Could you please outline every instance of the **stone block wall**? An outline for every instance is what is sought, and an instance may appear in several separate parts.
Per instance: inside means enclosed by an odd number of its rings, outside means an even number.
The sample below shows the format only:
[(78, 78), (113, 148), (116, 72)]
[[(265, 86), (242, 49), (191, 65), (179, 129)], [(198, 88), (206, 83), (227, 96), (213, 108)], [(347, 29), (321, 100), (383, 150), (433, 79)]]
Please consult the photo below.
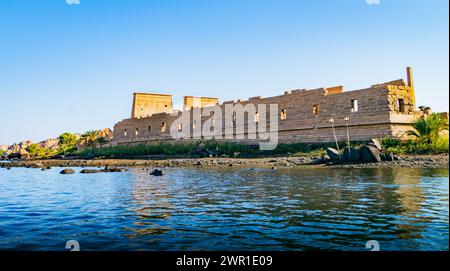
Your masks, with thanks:
[[(352, 140), (367, 140), (373, 138), (392, 137), (407, 138), (406, 132), (411, 129), (411, 123), (417, 119), (420, 115), (416, 108), (413, 80), (411, 68), (407, 68), (407, 84), (401, 79), (374, 85), (369, 88), (345, 92), (343, 86), (308, 90), (300, 89), (285, 91), (283, 95), (265, 98), (260, 96), (252, 97), (247, 100), (236, 100), (224, 102), (220, 107), (222, 114), (222, 127), (215, 127), (218, 134), (223, 135), (231, 128), (230, 140), (252, 144), (260, 143), (260, 140), (248, 136), (249, 129), (264, 112), (244, 112), (245, 118), (234, 121), (225, 117), (225, 107), (231, 105), (235, 106), (240, 105), (245, 106), (249, 104), (257, 105), (262, 104), (266, 105), (275, 104), (279, 106), (277, 112), (269, 112), (269, 106), (266, 107), (266, 119), (272, 113), (278, 120), (278, 141), (282, 143), (293, 142), (320, 143), (334, 141), (332, 125), (330, 121), (332, 118), (338, 140), (344, 142), (347, 138), (347, 126)], [(170, 134), (170, 127), (184, 112), (172, 112), (172, 95), (135, 93), (133, 104), (132, 118), (123, 120), (115, 125), (112, 144), (132, 144), (161, 141), (174, 142), (192, 140), (193, 131), (199, 129), (205, 122), (212, 123), (212, 111), (209, 116), (200, 114), (196, 108), (202, 108), (213, 111), (218, 102), (217, 98), (184, 96), (184, 108), (189, 120), (187, 127), (177, 126), (183, 131), (188, 131), (188, 137), (174, 140)], [(236, 139), (237, 132), (233, 127), (240, 124), (244, 124), (243, 139)], [(214, 119), (219, 119), (218, 112), (214, 112)], [(225, 140), (218, 136), (216, 140)]]
[[(345, 141), (347, 123), (344, 118), (349, 118), (348, 124), (351, 140), (366, 140), (376, 137), (380, 138), (385, 136), (402, 137), (412, 121), (419, 115), (415, 108), (413, 87), (406, 86), (402, 80), (396, 80), (394, 85), (386, 84), (375, 85), (366, 89), (342, 92), (340, 87), (334, 88), (330, 92), (325, 88), (309, 90), (297, 90), (287, 91), (283, 95), (265, 98), (261, 97), (254, 97), (247, 100), (230, 101), (221, 105), (223, 124), (222, 128), (225, 132), (225, 125), (233, 128), (233, 123), (225, 121), (225, 104), (240, 104), (244, 106), (248, 104), (278, 104), (278, 116), (279, 124), (278, 128), (279, 142), (303, 142), (314, 143), (334, 141), (333, 132), (331, 128), (330, 119), (334, 119), (334, 124), (339, 141)], [(170, 125), (182, 114), (179, 112), (170, 114), (164, 113), (158, 113), (148, 117), (126, 119), (116, 124), (114, 128), (114, 144), (123, 144), (173, 140), (170, 135)], [(249, 121), (254, 121), (256, 116), (247, 114), (244, 123), (246, 133)], [(192, 135), (194, 109), (190, 113), (190, 127), (179, 127), (183, 129), (189, 129)], [(243, 140), (232, 140), (248, 143), (256, 143), (260, 141), (245, 137)], [(212, 116), (201, 116), (202, 124)], [(285, 119), (280, 118), (283, 110)], [(399, 99), (403, 101), (400, 109)]]
[(194, 107), (201, 108), (217, 105), (219, 101), (218, 100), (217, 98), (207, 97), (201, 97), (185, 96), (184, 99), (184, 110), (189, 110)]
[(172, 112), (172, 95), (162, 94), (138, 93), (134, 93), (131, 118), (140, 118), (149, 117), (157, 113), (168, 113)]

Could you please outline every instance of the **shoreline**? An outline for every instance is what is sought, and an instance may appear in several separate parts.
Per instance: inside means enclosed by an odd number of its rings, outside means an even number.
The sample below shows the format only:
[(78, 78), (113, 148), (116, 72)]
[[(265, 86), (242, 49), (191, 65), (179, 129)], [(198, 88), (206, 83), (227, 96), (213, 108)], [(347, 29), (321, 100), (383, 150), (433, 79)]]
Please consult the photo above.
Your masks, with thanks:
[(291, 157), (287, 156), (275, 157), (253, 158), (225, 158), (221, 157), (217, 158), (156, 158), (117, 159), (45, 159), (14, 161), (0, 161), (0, 168), (24, 167), (31, 168), (60, 167), (129, 167), (191, 167), (195, 168), (210, 167), (228, 167), (285, 168), (449, 168), (449, 154), (440, 154), (438, 155), (411, 155), (399, 156), (400, 159), (395, 161), (384, 161), (376, 163), (333, 163), (317, 157)]

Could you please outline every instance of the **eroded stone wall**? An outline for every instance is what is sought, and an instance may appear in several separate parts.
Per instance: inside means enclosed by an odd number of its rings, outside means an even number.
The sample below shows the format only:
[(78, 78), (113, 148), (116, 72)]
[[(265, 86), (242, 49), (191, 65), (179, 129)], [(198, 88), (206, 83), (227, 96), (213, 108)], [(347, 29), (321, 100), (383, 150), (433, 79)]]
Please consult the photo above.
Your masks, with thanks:
[[(287, 91), (283, 95), (266, 98), (254, 97), (247, 100), (229, 101), (221, 104), (223, 124), (222, 128), (225, 132), (225, 126), (231, 127), (235, 126), (230, 120), (226, 121), (224, 117), (226, 104), (271, 104), (278, 104), (278, 116), (279, 124), (278, 128), (279, 142), (334, 142), (333, 134), (329, 120), (333, 118), (337, 136), (340, 141), (345, 141), (347, 123), (344, 118), (349, 117), (348, 124), (351, 140), (367, 140), (374, 137), (397, 136), (402, 137), (406, 128), (413, 121), (417, 118), (418, 113), (415, 109), (414, 90), (412, 86), (407, 86), (401, 79), (387, 83), (376, 85), (366, 89), (342, 92), (343, 87), (325, 88), (310, 90), (297, 90)], [(114, 128), (114, 144), (122, 144), (149, 142), (167, 140), (173, 140), (170, 135), (170, 125), (183, 113), (179, 112), (174, 114), (158, 113), (149, 117), (126, 119), (116, 124)], [(192, 135), (194, 110), (189, 111), (190, 117), (189, 127), (179, 127), (183, 129), (189, 129)], [(246, 133), (249, 122), (255, 122), (255, 116), (247, 114), (244, 123)], [(249, 143), (256, 143), (260, 141), (246, 138), (239, 140), (232, 140)], [(212, 116), (201, 116), (202, 124)], [(267, 117), (270, 115), (267, 107)]]
[(189, 110), (194, 107), (201, 108), (217, 105), (219, 101), (218, 100), (217, 98), (207, 97), (201, 97), (185, 96), (184, 99), (184, 107), (183, 105), (184, 110)]
[(138, 118), (149, 117), (154, 114), (161, 113), (168, 113), (172, 112), (172, 95), (160, 94), (138, 93), (134, 93), (133, 103), (132, 110), (131, 118)]

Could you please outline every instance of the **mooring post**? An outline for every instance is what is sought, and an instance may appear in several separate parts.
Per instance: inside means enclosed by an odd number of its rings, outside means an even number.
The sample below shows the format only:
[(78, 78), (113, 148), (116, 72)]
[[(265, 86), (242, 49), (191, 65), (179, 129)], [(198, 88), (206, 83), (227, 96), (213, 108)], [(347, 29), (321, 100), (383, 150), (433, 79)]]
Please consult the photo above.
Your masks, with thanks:
[(350, 143), (349, 128), (349, 122), (350, 118), (349, 117), (345, 117), (344, 120), (346, 121), (346, 125), (347, 139), (347, 146), (349, 150), (350, 153)]
[(341, 159), (341, 157), (339, 147), (337, 138), (334, 126), (334, 120), (333, 118), (328, 121), (331, 123), (332, 127), (333, 133), (335, 140), (336, 145), (338, 153), (339, 159)]

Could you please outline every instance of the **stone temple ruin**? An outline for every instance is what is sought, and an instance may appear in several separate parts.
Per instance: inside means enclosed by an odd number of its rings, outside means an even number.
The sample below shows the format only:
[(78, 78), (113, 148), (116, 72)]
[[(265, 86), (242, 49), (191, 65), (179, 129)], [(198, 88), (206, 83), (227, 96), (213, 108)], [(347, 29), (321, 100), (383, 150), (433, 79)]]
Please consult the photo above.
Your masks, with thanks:
[[(334, 142), (334, 137), (330, 119), (334, 120), (334, 126), (338, 140), (347, 141), (346, 126), (348, 125), (352, 140), (363, 141), (373, 138), (393, 137), (398, 138), (405, 138), (411, 123), (424, 113), (417, 110), (416, 105), (412, 69), (408, 66), (406, 82), (402, 79), (374, 85), (368, 88), (350, 91), (344, 91), (344, 87), (340, 86), (307, 90), (303, 89), (285, 91), (283, 95), (264, 98), (259, 96), (243, 100), (228, 101), (220, 104), (217, 98), (184, 96), (184, 111), (190, 111), (191, 127), (182, 127), (192, 132), (194, 107), (204, 108), (218, 105), (223, 109), (226, 104), (272, 104), (278, 104), (278, 142), (283, 143), (299, 142), (310, 143), (317, 143)], [(114, 127), (112, 145), (149, 143), (161, 141), (190, 140), (190, 138), (180, 139), (173, 139), (170, 134), (169, 127), (183, 112), (172, 109), (172, 95), (143, 93), (134, 93), (134, 97), (131, 118), (120, 121)], [(253, 144), (255, 140), (244, 136), (244, 139), (234, 140), (243, 143)], [(256, 117), (248, 115), (245, 119), (244, 127), (248, 126), (248, 121), (255, 121)], [(212, 116), (201, 116), (202, 123)]]

